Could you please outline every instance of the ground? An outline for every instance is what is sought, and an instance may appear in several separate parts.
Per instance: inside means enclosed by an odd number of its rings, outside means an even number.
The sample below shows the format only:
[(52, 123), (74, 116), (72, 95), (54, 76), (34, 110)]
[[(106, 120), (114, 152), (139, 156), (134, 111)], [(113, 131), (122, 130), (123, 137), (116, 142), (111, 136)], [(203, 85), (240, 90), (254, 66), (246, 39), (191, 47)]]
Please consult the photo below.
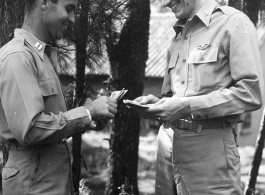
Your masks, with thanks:
[[(87, 166), (87, 171), (83, 166), (82, 176), (84, 180), (90, 191), (90, 195), (103, 195), (107, 179), (107, 174), (108, 150), (109, 147), (107, 139), (109, 138), (109, 134), (105, 132), (96, 132), (92, 131), (83, 135), (83, 144), (82, 149), (85, 162)], [(140, 195), (154, 195), (155, 173), (156, 147), (156, 143), (157, 135), (151, 132), (148, 135), (140, 137), (139, 153), (138, 174), (138, 183)], [(242, 181), (244, 185), (249, 178), (248, 173), (250, 170), (254, 152), (256, 148), (252, 147), (239, 147), (239, 151), (241, 158), (241, 163), (242, 167), (241, 171), (242, 175)], [(257, 181), (256, 190), (257, 188), (257, 195), (265, 195), (265, 154), (264, 154)]]

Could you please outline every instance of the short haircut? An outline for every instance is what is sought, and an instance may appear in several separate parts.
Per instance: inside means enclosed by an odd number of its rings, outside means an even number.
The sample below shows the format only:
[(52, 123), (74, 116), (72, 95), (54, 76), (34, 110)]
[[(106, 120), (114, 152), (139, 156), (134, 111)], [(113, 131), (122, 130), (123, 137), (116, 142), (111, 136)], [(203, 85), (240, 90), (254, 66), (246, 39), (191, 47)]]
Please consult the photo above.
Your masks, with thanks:
[[(38, 0), (24, 0), (25, 2), (25, 13), (31, 12), (34, 8), (35, 4), (37, 1)], [(58, 3), (59, 0), (51, 0), (52, 3)]]

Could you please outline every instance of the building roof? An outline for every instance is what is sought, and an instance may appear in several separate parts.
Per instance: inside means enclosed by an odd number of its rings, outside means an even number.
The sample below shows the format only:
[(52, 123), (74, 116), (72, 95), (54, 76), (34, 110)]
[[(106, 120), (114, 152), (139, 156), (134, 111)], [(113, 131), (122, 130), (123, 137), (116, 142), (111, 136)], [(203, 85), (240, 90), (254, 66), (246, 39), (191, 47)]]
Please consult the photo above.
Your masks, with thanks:
[[(148, 55), (148, 59), (146, 64), (145, 75), (146, 77), (159, 78), (163, 77), (165, 68), (166, 62), (167, 49), (169, 48), (171, 40), (175, 34), (174, 29), (173, 31), (173, 26), (177, 19), (175, 18), (174, 14), (170, 12), (171, 13), (152, 13), (150, 19), (149, 42)], [(101, 60), (101, 64), (100, 68), (95, 66), (95, 71), (93, 72), (87, 68), (86, 70), (86, 74), (90, 74), (109, 75), (110, 73), (110, 67), (107, 55), (106, 51)], [(257, 26), (257, 33), (260, 47), (264, 44), (265, 40), (265, 24), (263, 23)], [(71, 75), (75, 75), (75, 66), (68, 67), (62, 71)], [(68, 64), (75, 65), (74, 53), (71, 62), (69, 59)]]
[(149, 40), (149, 47), (148, 52), (149, 57), (146, 64), (145, 75), (147, 77), (163, 77), (166, 63), (166, 59), (167, 51), (170, 45), (170, 43), (175, 34), (174, 29), (173, 31), (173, 26), (176, 21), (176, 19), (174, 15), (170, 13), (156, 13), (151, 15), (150, 22), (150, 28), (149, 33), (150, 31)]

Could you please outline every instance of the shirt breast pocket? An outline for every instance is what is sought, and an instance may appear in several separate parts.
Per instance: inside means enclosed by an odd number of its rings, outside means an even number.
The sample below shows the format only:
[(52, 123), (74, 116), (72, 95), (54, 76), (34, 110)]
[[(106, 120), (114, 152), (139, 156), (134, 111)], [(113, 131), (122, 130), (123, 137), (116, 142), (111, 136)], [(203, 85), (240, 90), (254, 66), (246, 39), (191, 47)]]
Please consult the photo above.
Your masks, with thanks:
[(39, 81), (39, 85), (42, 92), (42, 95), (45, 97), (54, 95), (58, 94), (58, 91), (56, 86), (55, 79), (51, 78), (53, 79), (50, 79)]
[(203, 50), (197, 50), (190, 53), (187, 63), (192, 64), (190, 67), (189, 72), (190, 76), (191, 74), (190, 80), (189, 82), (196, 92), (200, 92), (205, 93), (210, 92), (216, 89), (216, 87), (220, 81), (219, 82), (219, 78), (218, 71), (219, 73), (218, 58), (218, 47), (208, 47), (207, 49)]
[(205, 50), (198, 50), (191, 52), (188, 59), (188, 63), (196, 64), (200, 65), (199, 64), (215, 62), (217, 61), (218, 49), (218, 47), (214, 47), (216, 48), (208, 48)]

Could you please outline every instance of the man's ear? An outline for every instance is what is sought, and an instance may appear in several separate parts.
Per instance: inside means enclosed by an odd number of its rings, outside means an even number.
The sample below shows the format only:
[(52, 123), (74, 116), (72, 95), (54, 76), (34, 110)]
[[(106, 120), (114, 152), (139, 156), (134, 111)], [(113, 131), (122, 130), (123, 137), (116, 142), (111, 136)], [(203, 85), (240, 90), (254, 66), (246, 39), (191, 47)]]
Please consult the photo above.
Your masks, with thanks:
[(41, 0), (41, 4), (43, 9), (46, 10), (48, 9), (49, 4), (49, 0)]

